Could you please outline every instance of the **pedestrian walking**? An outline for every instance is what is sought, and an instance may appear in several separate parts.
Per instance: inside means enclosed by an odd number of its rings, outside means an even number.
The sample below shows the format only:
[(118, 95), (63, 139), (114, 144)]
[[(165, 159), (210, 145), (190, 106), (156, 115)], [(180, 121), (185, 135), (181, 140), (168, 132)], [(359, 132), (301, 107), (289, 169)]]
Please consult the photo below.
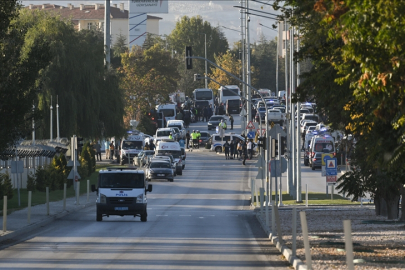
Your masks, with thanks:
[(228, 140), (226, 140), (226, 142), (224, 144), (223, 149), (224, 147), (225, 157), (227, 160), (230, 159), (230, 154), (229, 156), (230, 152), (230, 143), (229, 145)]
[(111, 141), (110, 145), (109, 146), (109, 156), (110, 160), (113, 160), (114, 154), (114, 141)]
[(147, 141), (144, 147), (144, 150), (150, 150), (150, 147), (148, 142)]
[(150, 150), (155, 150), (155, 146), (153, 140), (150, 140), (149, 146)]
[(237, 147), (237, 151), (238, 159), (241, 160), (242, 158), (243, 142), (241, 141), (239, 141)]
[(106, 160), (109, 159), (109, 147), (110, 143), (109, 140), (106, 140), (105, 143), (105, 158)]

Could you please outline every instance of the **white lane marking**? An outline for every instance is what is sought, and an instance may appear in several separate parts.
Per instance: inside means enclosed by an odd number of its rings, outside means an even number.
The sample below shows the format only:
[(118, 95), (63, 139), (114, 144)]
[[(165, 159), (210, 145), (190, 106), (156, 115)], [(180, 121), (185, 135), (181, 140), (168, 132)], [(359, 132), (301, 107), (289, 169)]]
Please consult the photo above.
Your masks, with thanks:
[(192, 215), (178, 215), (180, 216), (187, 217), (185, 216), (189, 217)]
[(155, 215), (158, 216), (163, 216), (167, 217), (169, 215)]
[(199, 217), (200, 219), (204, 219), (204, 217)]

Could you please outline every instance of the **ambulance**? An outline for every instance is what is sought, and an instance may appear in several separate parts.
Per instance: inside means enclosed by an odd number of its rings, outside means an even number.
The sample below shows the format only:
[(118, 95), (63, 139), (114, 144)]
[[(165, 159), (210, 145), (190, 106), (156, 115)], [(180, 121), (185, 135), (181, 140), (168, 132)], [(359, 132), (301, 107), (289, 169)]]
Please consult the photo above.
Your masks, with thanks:
[(182, 171), (185, 166), (186, 165), (182, 163), (186, 161), (182, 159), (182, 153), (181, 148), (179, 142), (173, 140), (167, 139), (163, 139), (157, 143), (155, 151), (155, 156), (163, 155), (170, 155), (174, 158), (175, 168), (176, 174), (182, 175)]
[(138, 156), (139, 152), (143, 150), (145, 145), (145, 137), (143, 133), (138, 131), (133, 131), (133, 133), (127, 137), (122, 139), (121, 141), (120, 148), (120, 163), (121, 165), (128, 164), (132, 164), (133, 162), (134, 157)]

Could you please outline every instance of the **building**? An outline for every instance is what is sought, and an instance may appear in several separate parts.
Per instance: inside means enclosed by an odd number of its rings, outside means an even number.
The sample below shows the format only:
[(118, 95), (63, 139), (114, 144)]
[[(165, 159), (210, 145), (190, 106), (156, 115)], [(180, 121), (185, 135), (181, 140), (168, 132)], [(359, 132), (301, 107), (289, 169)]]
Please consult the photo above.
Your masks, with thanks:
[[(50, 4), (35, 5), (31, 4), (25, 8), (32, 10), (44, 10), (49, 11), (66, 19), (70, 19), (74, 25), (75, 29), (79, 30), (88, 29), (97, 29), (104, 30), (104, 17), (105, 9), (103, 4), (96, 4), (88, 5), (82, 4), (75, 6), (72, 4), (68, 4), (67, 7), (59, 5)], [(129, 23), (128, 19), (129, 11), (124, 9), (124, 3), (119, 3), (119, 8), (117, 4), (113, 4), (110, 8), (110, 19), (112, 44), (114, 44), (119, 36), (122, 35), (126, 37), (127, 42), (129, 42)], [(159, 21), (163, 18), (147, 15), (146, 26), (146, 32), (152, 34), (159, 35)]]

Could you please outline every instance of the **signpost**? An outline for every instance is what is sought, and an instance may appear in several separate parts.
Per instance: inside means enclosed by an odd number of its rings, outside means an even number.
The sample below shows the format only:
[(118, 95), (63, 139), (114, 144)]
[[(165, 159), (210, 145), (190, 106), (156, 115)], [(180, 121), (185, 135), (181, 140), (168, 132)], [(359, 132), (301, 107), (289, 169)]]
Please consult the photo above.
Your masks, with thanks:
[(251, 120), (246, 127), (246, 129), (249, 129), (247, 130), (252, 129), (254, 129), (252, 130), (256, 129), (254, 124)]
[[(334, 159), (332, 154), (323, 154), (322, 157), (322, 164), (326, 164), (325, 165), (321, 167), (325, 168), (326, 184), (326, 194), (328, 194), (328, 185), (332, 185), (336, 184), (337, 180), (337, 160), (335, 157)], [(333, 186), (332, 188), (332, 195), (333, 193)]]
[(247, 138), (250, 139), (254, 139), (256, 134), (255, 135), (255, 131), (249, 131), (247, 134)]

